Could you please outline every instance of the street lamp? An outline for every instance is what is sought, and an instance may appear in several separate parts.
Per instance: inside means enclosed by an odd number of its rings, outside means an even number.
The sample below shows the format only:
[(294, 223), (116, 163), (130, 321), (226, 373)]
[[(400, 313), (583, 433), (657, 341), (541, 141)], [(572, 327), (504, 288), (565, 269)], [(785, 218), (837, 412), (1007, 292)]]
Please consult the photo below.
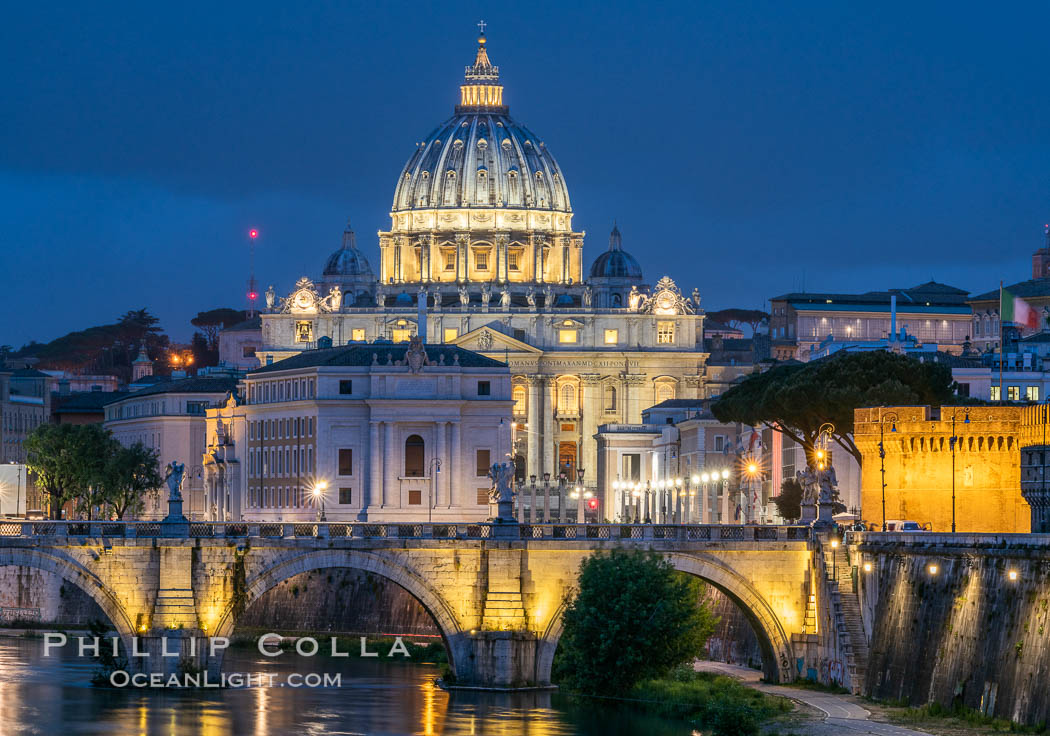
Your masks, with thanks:
[[(959, 438), (956, 433), (956, 418), (957, 410), (953, 408), (952, 419), (952, 435), (949, 441), (952, 459), (952, 533), (956, 534), (956, 492), (955, 461), (956, 445)], [(964, 424), (969, 424), (969, 410), (967, 407), (964, 411)]]
[[(885, 461), (884, 435), (885, 431), (885, 422), (891, 421), (891, 433), (896, 433), (897, 429), (895, 423), (899, 419), (899, 415), (895, 412), (888, 412), (881, 415), (879, 422), (880, 426), (879, 457), (880, 456), (882, 518), (882, 531), (886, 532), (886, 500)], [(953, 472), (953, 483), (954, 481), (954, 470)]]
[(432, 512), (434, 505), (435, 489), (436, 477), (440, 474), (441, 466), (441, 462), (440, 458), (432, 458), (429, 464), (430, 483), (428, 487), (428, 523), (432, 521)]
[(318, 514), (318, 522), (322, 522), (326, 521), (325, 508), (325, 499), (324, 492), (327, 488), (328, 484), (323, 480), (318, 480), (315, 484), (312, 490), (312, 495), (314, 496), (315, 500), (320, 499), (321, 505)]
[(832, 551), (833, 567), (833, 575), (832, 579), (837, 581), (837, 549), (839, 545), (839, 539), (832, 539), (831, 542)]

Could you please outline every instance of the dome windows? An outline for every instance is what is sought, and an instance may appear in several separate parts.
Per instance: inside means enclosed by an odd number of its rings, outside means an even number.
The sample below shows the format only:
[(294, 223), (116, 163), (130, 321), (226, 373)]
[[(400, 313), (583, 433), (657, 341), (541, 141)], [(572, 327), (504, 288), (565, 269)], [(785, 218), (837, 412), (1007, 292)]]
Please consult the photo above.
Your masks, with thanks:
[(485, 151), (488, 146), (486, 139), (482, 138), (477, 141), (476, 147), (481, 151)]

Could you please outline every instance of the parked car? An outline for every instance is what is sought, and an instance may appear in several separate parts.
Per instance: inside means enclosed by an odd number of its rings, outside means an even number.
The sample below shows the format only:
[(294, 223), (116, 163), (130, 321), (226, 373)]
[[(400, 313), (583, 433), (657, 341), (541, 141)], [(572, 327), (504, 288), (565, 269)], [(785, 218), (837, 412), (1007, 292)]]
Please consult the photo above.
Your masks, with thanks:
[(886, 525), (886, 531), (891, 532), (918, 532), (929, 531), (925, 529), (918, 522), (909, 520), (887, 520)]

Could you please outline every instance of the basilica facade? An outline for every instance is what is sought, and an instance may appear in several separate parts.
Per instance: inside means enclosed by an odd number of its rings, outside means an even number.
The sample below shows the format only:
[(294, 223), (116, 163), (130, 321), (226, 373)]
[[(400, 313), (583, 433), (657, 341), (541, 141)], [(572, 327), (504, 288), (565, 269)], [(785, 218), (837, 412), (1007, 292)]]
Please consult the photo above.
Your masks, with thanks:
[(390, 229), (379, 233), (378, 274), (359, 248), (348, 225), (341, 246), (327, 259), (319, 279), (301, 278), (285, 297), (268, 288), (257, 357), (263, 367), (322, 345), (403, 343), (418, 335), (427, 345), (442, 344), (469, 349), (509, 365), (513, 421), (511, 450), (520, 480), (564, 477), (593, 487), (597, 479), (597, 431), (602, 423), (640, 423), (642, 410), (666, 400), (706, 398), (703, 318), (698, 290), (686, 294), (666, 275), (650, 286), (614, 225), (606, 249), (585, 267), (583, 232), (574, 229), (568, 186), (561, 168), (543, 141), (509, 116), (497, 67), (490, 62), (484, 35), (480, 36), (475, 62), (467, 68), (454, 114), (414, 147), (395, 184)]

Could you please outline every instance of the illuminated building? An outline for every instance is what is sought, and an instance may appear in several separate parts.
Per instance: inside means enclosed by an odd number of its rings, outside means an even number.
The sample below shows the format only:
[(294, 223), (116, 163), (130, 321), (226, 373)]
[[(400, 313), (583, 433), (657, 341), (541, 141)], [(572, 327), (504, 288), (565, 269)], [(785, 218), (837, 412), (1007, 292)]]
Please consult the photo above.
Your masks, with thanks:
[(313, 521), (321, 508), (311, 493), (324, 494), (324, 515), (330, 521), (483, 520), (491, 516), (489, 497), (491, 464), (506, 462), (511, 440), (510, 414), (511, 377), (505, 364), (455, 346), (431, 345), (412, 344), (322, 347), (247, 373), (238, 395), (207, 411), (207, 447), (203, 458), (208, 520)]
[[(912, 406), (856, 409), (854, 440), (862, 455), (862, 517), (867, 523), (882, 527), (882, 470), (884, 466), (886, 519), (907, 520), (930, 526), (935, 533), (952, 531), (953, 488), (957, 532), (1024, 533), (1031, 530), (1031, 510), (1022, 495), (1021, 458), (1022, 407), (1008, 406), (939, 407)], [(885, 448), (885, 459), (879, 457), (880, 438)], [(953, 449), (953, 414), (956, 443)]]
[(514, 456), (520, 480), (549, 473), (573, 478), (583, 468), (587, 486), (596, 483), (597, 449), (595, 437), (599, 423), (640, 421), (642, 409), (669, 399), (694, 399), (707, 397), (702, 313), (698, 291), (685, 295), (668, 276), (650, 287), (614, 225), (605, 251), (584, 267), (584, 233), (573, 228), (573, 212), (564, 174), (544, 141), (510, 117), (497, 67), (491, 64), (483, 35), (473, 64), (467, 68), (455, 114), (416, 145), (395, 184), (390, 229), (379, 233), (378, 275), (347, 227), (341, 247), (327, 260), (320, 279), (301, 278), (286, 298), (267, 288), (257, 357), (264, 367), (314, 347), (324, 337), (336, 345), (404, 342), (419, 334), (427, 343), (461, 346), (509, 364), (513, 380)]
[[(834, 352), (828, 343), (861, 344), (887, 340), (895, 334), (898, 342), (908, 342), (901, 336), (911, 336), (917, 344), (958, 354), (971, 330), (971, 311), (966, 301), (969, 292), (932, 281), (909, 289), (895, 289), (857, 294), (796, 292), (770, 298), (770, 333), (773, 357), (779, 360), (794, 359), (805, 361)], [(892, 324), (895, 301), (896, 325)]]

